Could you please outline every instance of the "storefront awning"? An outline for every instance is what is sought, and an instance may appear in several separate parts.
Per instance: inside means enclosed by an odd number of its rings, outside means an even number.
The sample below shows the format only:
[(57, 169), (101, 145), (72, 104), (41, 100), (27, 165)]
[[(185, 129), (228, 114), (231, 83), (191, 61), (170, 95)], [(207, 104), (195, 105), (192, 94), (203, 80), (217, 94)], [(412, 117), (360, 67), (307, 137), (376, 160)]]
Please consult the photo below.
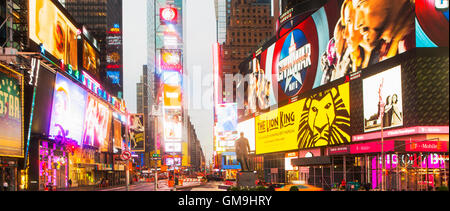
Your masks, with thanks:
[(293, 166), (305, 166), (322, 165), (326, 165), (331, 164), (331, 158), (326, 156), (323, 156), (319, 157), (301, 158), (292, 159), (292, 161), (291, 161)]

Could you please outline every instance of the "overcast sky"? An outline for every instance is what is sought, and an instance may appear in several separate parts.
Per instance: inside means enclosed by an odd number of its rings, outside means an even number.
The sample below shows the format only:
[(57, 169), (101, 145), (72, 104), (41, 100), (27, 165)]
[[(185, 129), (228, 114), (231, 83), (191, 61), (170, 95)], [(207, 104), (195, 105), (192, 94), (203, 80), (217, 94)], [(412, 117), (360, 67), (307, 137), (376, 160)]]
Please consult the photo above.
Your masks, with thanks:
[[(183, 13), (186, 17), (185, 46), (186, 62), (187, 66), (183, 71), (193, 72), (194, 70), (201, 71), (202, 80), (212, 81), (212, 46), (216, 39), (216, 28), (215, 21), (214, 0), (186, 0), (187, 4)], [(136, 113), (136, 83), (138, 83), (142, 74), (142, 66), (146, 64), (147, 60), (147, 53), (146, 8), (146, 4), (148, 0), (133, 0), (132, 3), (123, 3), (123, 12), (124, 76), (124, 98), (128, 108), (131, 113)], [(192, 122), (196, 130), (197, 135), (200, 141), (208, 164), (211, 160), (213, 151), (213, 138), (212, 134), (213, 124), (213, 116), (212, 109), (204, 106), (194, 109), (190, 106), (189, 113)], [(193, 88), (187, 92), (186, 97), (192, 97), (192, 90), (198, 90)], [(202, 90), (212, 90), (211, 87), (202, 87)], [(188, 74), (191, 80), (193, 74)], [(192, 98), (190, 104), (194, 103)]]

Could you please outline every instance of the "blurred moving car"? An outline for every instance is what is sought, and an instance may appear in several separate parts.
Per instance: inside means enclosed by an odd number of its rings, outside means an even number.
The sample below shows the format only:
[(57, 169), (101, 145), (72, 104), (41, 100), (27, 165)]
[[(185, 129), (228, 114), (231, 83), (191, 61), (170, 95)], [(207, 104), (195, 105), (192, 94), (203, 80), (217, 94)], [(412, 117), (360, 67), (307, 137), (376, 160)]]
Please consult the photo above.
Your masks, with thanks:
[(304, 185), (295, 184), (292, 184), (288, 185), (284, 185), (278, 188), (275, 188), (275, 191), (290, 191), (291, 187), (293, 186), (297, 186), (299, 192), (300, 191), (324, 191), (323, 188), (321, 188), (310, 185), (302, 184)]

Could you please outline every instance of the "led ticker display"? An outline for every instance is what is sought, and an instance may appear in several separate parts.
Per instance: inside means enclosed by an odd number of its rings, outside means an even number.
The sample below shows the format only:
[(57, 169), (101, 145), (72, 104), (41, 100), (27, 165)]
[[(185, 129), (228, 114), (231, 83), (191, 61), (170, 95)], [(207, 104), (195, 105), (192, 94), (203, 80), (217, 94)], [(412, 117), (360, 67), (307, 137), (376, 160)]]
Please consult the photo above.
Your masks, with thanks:
[(9, 76), (12, 74), (5, 74), (0, 70), (0, 141), (0, 156), (4, 156), (23, 157), (23, 138), (22, 129), (23, 125), (22, 121), (23, 121), (22, 117), (23, 113), (22, 107), (22, 88), (20, 84), (22, 83), (19, 78)]
[(145, 149), (145, 124), (144, 115), (142, 114), (134, 114), (130, 115), (130, 130), (129, 130), (131, 142), (131, 149), (134, 151), (144, 151)]
[(401, 74), (401, 66), (397, 66), (393, 68), (364, 79), (363, 80), (364, 120), (364, 128), (366, 132), (381, 129), (382, 124), (384, 129), (403, 125), (403, 101), (401, 83), (402, 85)]
[(81, 146), (82, 142), (83, 128), (86, 108), (87, 92), (70, 80), (59, 74), (57, 74), (54, 88), (53, 97), (49, 135), (55, 138), (59, 136), (74, 140)]
[(350, 143), (350, 118), (349, 95), (349, 83), (347, 83), (313, 95), (256, 117), (255, 124), (256, 130), (255, 134), (256, 146), (256, 153), (260, 154), (310, 148), (324, 146), (329, 146)]
[(87, 100), (85, 115), (85, 119), (83, 128), (82, 143), (85, 145), (100, 147), (103, 151), (108, 149), (109, 141), (109, 135), (110, 127), (111, 123), (112, 113), (107, 104), (103, 103), (92, 95), (88, 95)]
[(78, 30), (74, 24), (63, 14), (51, 0), (30, 0), (28, 14), (29, 12), (29, 38), (37, 44), (43, 44), (45, 51), (51, 54), (59, 60), (63, 60), (65, 64), (69, 64), (76, 70), (78, 70), (78, 63), (77, 42)]

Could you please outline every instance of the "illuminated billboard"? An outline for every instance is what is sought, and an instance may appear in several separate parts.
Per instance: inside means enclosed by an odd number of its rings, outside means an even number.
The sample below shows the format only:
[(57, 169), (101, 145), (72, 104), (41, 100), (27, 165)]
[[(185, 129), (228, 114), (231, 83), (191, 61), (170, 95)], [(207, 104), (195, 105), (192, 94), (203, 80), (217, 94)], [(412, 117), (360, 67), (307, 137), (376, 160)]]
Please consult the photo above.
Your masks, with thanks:
[(179, 50), (173, 50), (165, 49), (161, 49), (161, 61), (160, 66), (163, 71), (182, 71), (182, 60), (181, 51)]
[(165, 108), (164, 111), (164, 133), (165, 141), (180, 141), (182, 137), (182, 116), (181, 109), (171, 109)]
[(74, 140), (81, 146), (82, 145), (83, 129), (86, 107), (86, 103), (88, 92), (70, 80), (58, 73), (56, 76), (55, 85), (53, 93), (53, 99), (49, 135), (55, 138), (59, 136)]
[(98, 147), (103, 151), (108, 151), (109, 143), (112, 113), (107, 104), (103, 103), (92, 95), (88, 95), (87, 100), (83, 130), (82, 141), (83, 145), (88, 145)]
[(349, 82), (313, 95), (256, 117), (255, 124), (256, 130), (255, 134), (256, 144), (256, 153), (260, 154), (318, 147), (350, 143), (350, 119)]
[[(353, 0), (338, 1), (334, 0), (329, 0), (326, 4), (308, 15), (299, 15), (285, 21), (281, 26), (279, 37), (274, 43), (267, 43), (250, 58), (240, 65), (241, 73), (248, 74), (271, 71), (272, 79), (264, 78), (273, 85), (267, 89), (262, 86), (258, 87), (249, 83), (250, 90), (245, 92), (244, 104), (238, 107), (247, 109), (245, 116), (252, 116), (259, 108), (254, 111), (248, 111), (248, 106), (257, 102), (249, 102), (257, 92), (265, 91), (266, 99), (261, 101), (262, 105), (266, 104), (270, 106), (273, 98), (277, 99), (279, 103), (291, 103), (297, 101), (299, 95), (313, 89), (339, 79), (343, 79), (350, 74), (362, 71), (369, 66), (403, 53), (415, 47), (415, 42), (414, 1), (400, 0), (394, 4), (388, 0), (371, 1)], [(445, 36), (448, 42), (448, 17), (447, 21), (447, 36)]]
[(182, 143), (180, 142), (166, 142), (165, 144), (164, 142), (165, 148), (165, 152), (168, 153), (181, 153), (182, 151)]
[(170, 7), (166, 7), (164, 8), (160, 8), (160, 19), (161, 25), (172, 24), (177, 24), (178, 14), (178, 12), (176, 8)]
[(179, 86), (172, 86), (164, 84), (164, 106), (167, 107), (175, 106), (177, 107), (181, 106), (181, 87)]
[(164, 71), (162, 74), (163, 82), (164, 84), (174, 86), (180, 86), (181, 84), (181, 74), (179, 72), (175, 71)]
[(83, 68), (90, 73), (96, 78), (99, 79), (100, 77), (100, 58), (96, 50), (85, 40), (83, 40), (83, 52), (82, 54)]
[(70, 64), (74, 70), (78, 70), (78, 64), (77, 57), (78, 59), (77, 44), (77, 32), (79, 31), (75, 25), (63, 14), (51, 0), (30, 0), (28, 12), (29, 14), (29, 38), (37, 44), (43, 44), (45, 51), (51, 54), (59, 60), (64, 60), (65, 64)]
[(114, 148), (119, 149), (123, 148), (122, 147), (122, 139), (123, 141), (122, 134), (122, 125), (120, 121), (114, 119), (113, 123), (114, 133), (114, 140), (113, 144)]
[(106, 70), (107, 77), (110, 81), (111, 83), (116, 84), (120, 84), (120, 78), (121, 72), (119, 71), (114, 71), (108, 70), (107, 72)]
[(237, 131), (237, 104), (235, 103), (230, 103), (226, 104), (220, 104), (216, 106), (217, 116), (217, 131), (220, 132), (228, 132)]
[(11, 76), (11, 73), (7, 74), (0, 70), (0, 142), (0, 156), (24, 157), (23, 148), (24, 150), (23, 141), (23, 100), (22, 89), (21, 84), (23, 84), (23, 80), (19, 79), (19, 77)]
[(130, 125), (129, 129), (131, 144), (131, 149), (134, 151), (145, 151), (145, 125), (144, 114), (131, 114), (130, 117)]
[(416, 18), (415, 22), (416, 40), (416, 47), (449, 47), (449, 5), (448, 0), (416, 0), (415, 2), (416, 8), (415, 6)]
[(369, 77), (363, 80), (364, 122), (364, 129), (366, 132), (381, 129), (382, 124), (384, 129), (403, 125), (403, 107), (401, 71), (401, 66), (397, 66), (393, 68)]

